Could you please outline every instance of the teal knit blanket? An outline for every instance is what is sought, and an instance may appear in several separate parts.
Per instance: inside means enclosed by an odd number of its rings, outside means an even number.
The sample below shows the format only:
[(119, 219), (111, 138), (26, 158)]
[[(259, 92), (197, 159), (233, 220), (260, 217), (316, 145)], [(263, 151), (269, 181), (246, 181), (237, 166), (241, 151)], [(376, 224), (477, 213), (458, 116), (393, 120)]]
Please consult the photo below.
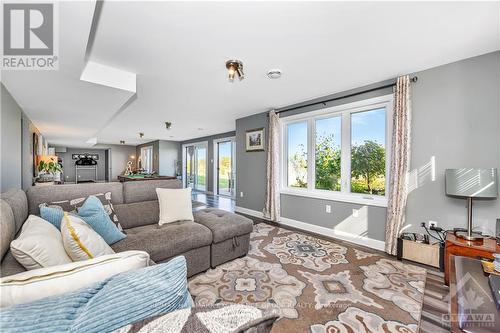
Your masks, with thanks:
[(86, 288), (58, 296), (50, 297), (33, 302), (9, 307), (0, 311), (0, 332), (83, 332), (87, 333), (98, 332), (110, 332), (131, 323), (156, 315), (192, 306), (192, 300), (187, 288), (186, 267), (185, 257), (177, 257), (166, 263), (119, 274)]

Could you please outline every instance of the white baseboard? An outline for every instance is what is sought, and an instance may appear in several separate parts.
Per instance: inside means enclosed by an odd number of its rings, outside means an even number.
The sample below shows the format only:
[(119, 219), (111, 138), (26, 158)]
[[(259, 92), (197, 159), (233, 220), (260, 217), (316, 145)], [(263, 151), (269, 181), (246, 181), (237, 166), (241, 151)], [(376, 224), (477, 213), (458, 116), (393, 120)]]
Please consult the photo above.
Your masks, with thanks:
[(264, 216), (262, 212), (257, 211), (242, 207), (236, 206), (235, 207), (235, 212), (237, 212), (252, 216), (263, 219), (267, 220)]
[[(281, 216), (280, 222), (281, 224), (318, 234), (346, 241), (378, 250), (383, 251), (385, 250), (385, 242), (383, 241), (373, 239), (363, 236), (353, 234), (346, 232), (315, 225), (287, 218)], [(242, 207), (235, 206), (235, 211), (262, 219), (265, 219), (262, 212), (257, 211)]]

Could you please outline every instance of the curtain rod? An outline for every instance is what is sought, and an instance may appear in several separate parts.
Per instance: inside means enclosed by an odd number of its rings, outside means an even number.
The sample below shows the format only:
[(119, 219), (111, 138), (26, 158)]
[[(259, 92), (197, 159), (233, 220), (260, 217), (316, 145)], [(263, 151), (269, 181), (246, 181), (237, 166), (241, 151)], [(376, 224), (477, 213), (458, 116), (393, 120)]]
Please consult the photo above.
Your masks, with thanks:
[[(326, 103), (355, 96), (375, 91), (385, 89), (390, 87), (394, 87), (397, 83), (391, 83), (393, 84), (389, 84), (357, 92), (333, 98), (318, 102), (315, 102), (307, 104), (288, 107), (285, 108), (275, 112), (277, 113), (275, 114), (279, 114), (283, 112), (287, 112), (299, 109), (316, 105), (322, 104), (326, 107)], [(414, 76), (409, 80), (414, 83), (418, 81), (418, 77)]]

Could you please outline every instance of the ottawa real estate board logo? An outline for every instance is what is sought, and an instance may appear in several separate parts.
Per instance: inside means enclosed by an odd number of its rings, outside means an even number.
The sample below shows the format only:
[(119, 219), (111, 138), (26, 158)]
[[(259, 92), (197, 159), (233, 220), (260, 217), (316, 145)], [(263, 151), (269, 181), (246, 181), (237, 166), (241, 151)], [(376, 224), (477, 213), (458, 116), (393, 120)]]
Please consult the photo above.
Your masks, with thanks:
[(58, 10), (56, 2), (38, 2), (34, 3), (20, 2), (2, 2), (3, 31), (2, 54), (1, 70), (58, 70)]

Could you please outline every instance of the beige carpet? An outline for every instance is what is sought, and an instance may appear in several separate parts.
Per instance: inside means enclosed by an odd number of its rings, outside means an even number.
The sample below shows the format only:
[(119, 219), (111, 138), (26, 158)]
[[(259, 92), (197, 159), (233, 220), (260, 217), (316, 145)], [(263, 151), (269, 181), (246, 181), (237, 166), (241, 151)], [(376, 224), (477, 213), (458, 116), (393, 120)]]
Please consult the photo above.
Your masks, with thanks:
[(189, 282), (189, 289), (196, 304), (238, 303), (251, 304), (263, 309), (275, 311), (281, 316), (275, 324), (272, 333), (304, 332), (323, 333), (344, 332), (348, 333), (361, 332), (417, 332), (421, 313), (426, 271), (422, 268), (407, 264), (352, 247), (338, 244), (301, 233), (261, 223), (254, 226), (254, 231), (251, 236), (251, 249), (248, 256), (234, 260), (191, 278)]

